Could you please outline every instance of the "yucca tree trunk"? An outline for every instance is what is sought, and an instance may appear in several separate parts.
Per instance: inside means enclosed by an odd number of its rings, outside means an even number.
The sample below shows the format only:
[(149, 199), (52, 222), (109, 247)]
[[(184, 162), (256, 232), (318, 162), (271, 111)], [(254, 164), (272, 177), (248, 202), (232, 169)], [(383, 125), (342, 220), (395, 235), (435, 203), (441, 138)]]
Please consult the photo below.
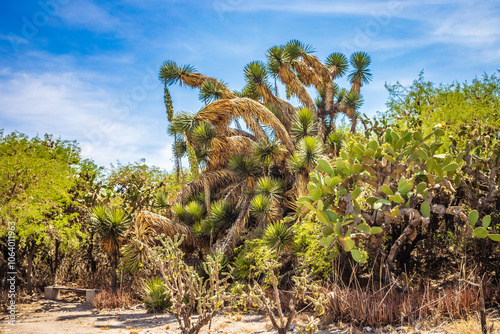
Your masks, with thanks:
[(212, 249), (212, 253), (218, 250), (225, 253), (230, 245), (239, 237), (239, 233), (242, 230), (245, 217), (247, 215), (248, 211), (252, 198), (253, 197), (246, 193), (246, 187), (244, 187), (243, 190), (244, 197), (241, 202), (242, 204), (241, 209), (238, 216), (236, 220), (230, 229), (225, 239), (222, 244), (217, 245), (217, 242)]
[(118, 254), (114, 254), (112, 255), (111, 256), (111, 285), (112, 293), (115, 294), (116, 294), (117, 290), (117, 272), (116, 272), (118, 265)]
[(351, 133), (355, 134), (356, 132), (357, 121), (357, 117), (355, 113), (354, 114), (351, 118)]

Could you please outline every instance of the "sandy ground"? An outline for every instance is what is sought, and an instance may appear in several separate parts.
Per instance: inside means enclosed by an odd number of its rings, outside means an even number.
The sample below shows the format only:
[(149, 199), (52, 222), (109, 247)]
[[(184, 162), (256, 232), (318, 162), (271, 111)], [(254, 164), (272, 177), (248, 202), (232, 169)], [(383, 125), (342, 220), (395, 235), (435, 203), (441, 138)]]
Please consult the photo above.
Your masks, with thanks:
[[(148, 314), (140, 305), (132, 309), (122, 310), (97, 311), (77, 298), (70, 300), (50, 300), (41, 298), (29, 304), (21, 304), (17, 306), (16, 322), (15, 326), (8, 325), (5, 312), (0, 319), (0, 333), (45, 334), (71, 333), (80, 334), (100, 333), (105, 334), (121, 333), (126, 334), (135, 334), (180, 333), (177, 322), (174, 317), (168, 314)], [(267, 317), (262, 314), (228, 314), (216, 317), (212, 323), (210, 333), (254, 333), (265, 334), (276, 333)], [(319, 331), (319, 334), (331, 333), (335, 334), (352, 333), (473, 333), (480, 333), (479, 327), (476, 322), (464, 322), (444, 323), (440, 326), (430, 330), (421, 331), (418, 327), (414, 328), (401, 327), (397, 328), (382, 328), (374, 330), (370, 328), (352, 328), (352, 326), (340, 324), (333, 324)], [(489, 323), (493, 333), (500, 333), (500, 319), (497, 312), (495, 316), (489, 318)], [(298, 334), (297, 330), (306, 319), (301, 316), (294, 322), (295, 328), (290, 334)], [(201, 333), (209, 333), (207, 326)]]
[[(60, 300), (52, 300), (41, 298), (29, 304), (23, 304), (17, 305), (16, 322), (15, 326), (8, 325), (6, 315), (2, 314), (0, 329), (0, 333), (45, 334), (71, 333), (86, 334), (94, 333), (113, 334), (117, 333), (134, 334), (180, 333), (179, 327), (175, 318), (168, 314), (151, 314), (146, 312), (141, 305), (125, 310), (108, 310), (99, 312), (90, 305), (83, 303), (81, 298), (71, 296)], [(262, 334), (275, 333), (268, 318), (262, 314), (224, 314), (216, 317), (212, 323), (210, 333), (258, 333)], [(320, 331), (320, 333), (351, 333), (347, 326), (336, 326), (332, 325), (329, 329)], [(202, 333), (209, 333), (207, 326), (202, 331)], [(300, 324), (301, 319), (297, 319)]]

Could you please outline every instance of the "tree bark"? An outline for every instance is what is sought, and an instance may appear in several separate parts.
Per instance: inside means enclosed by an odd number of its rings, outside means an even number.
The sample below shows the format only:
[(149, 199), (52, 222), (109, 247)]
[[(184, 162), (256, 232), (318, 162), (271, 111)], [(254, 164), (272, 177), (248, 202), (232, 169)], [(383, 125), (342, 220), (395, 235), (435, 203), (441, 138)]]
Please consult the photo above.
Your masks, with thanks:
[(116, 294), (117, 288), (117, 275), (116, 270), (117, 268), (118, 256), (117, 254), (113, 254), (111, 257), (111, 277), (112, 277), (111, 281), (111, 285), (112, 293), (115, 294)]
[(228, 247), (236, 240), (233, 240), (239, 237), (238, 234), (243, 227), (243, 222), (245, 221), (245, 217), (248, 211), (252, 197), (248, 194), (245, 193), (246, 187), (243, 188), (244, 197), (242, 201), (241, 211), (240, 211), (238, 216), (235, 222), (229, 231), (223, 243), (219, 245), (216, 243), (212, 249), (212, 253), (218, 250), (224, 253), (226, 253)]
[(33, 262), (34, 256), (36, 252), (37, 247), (32, 240), (29, 243), (31, 249), (29, 251), (28, 257), (27, 262), (28, 260), (27, 271), (27, 283), (28, 293), (32, 294), (33, 290), (33, 283), (32, 279), (33, 267)]

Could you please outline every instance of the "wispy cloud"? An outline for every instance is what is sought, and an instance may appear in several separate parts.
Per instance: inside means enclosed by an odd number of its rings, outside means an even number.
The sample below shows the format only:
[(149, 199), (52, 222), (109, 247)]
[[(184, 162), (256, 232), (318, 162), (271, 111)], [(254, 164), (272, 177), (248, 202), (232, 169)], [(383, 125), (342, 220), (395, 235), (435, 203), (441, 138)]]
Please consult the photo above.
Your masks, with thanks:
[[(6, 131), (18, 130), (32, 136), (38, 134), (51, 133), (64, 139), (75, 139), (81, 144), (83, 156), (105, 165), (109, 162), (119, 160), (123, 162), (133, 161), (143, 157), (150, 163), (168, 169), (172, 168), (170, 148), (163, 127), (132, 113), (124, 113), (116, 107), (113, 93), (95, 87), (81, 80), (75, 73), (67, 72), (63, 73), (46, 73), (42, 74), (18, 73), (0, 79), (0, 123), (9, 125)], [(152, 137), (157, 137), (165, 136), (164, 140), (152, 140)], [(9, 74), (9, 70), (1, 70), (5, 73)]]
[(238, 1), (220, 0), (213, 2), (215, 8), (219, 5), (221, 9), (229, 11), (242, 11), (244, 12), (263, 11), (291, 12), (305, 14), (310, 14), (329, 15), (333, 14), (354, 15), (375, 15), (395, 6), (401, 5), (400, 1), (359, 1), (355, 3), (349, 3), (336, 1), (326, 0), (307, 1), (307, 2), (297, 0), (284, 2), (284, 1), (273, 0), (269, 1), (264, 0), (250, 1)]
[(121, 22), (119, 18), (108, 13), (107, 11), (88, 0), (82, 0), (78, 1), (73, 1), (62, 7), (58, 15), (68, 24), (93, 31), (102, 32), (115, 32), (121, 24)]

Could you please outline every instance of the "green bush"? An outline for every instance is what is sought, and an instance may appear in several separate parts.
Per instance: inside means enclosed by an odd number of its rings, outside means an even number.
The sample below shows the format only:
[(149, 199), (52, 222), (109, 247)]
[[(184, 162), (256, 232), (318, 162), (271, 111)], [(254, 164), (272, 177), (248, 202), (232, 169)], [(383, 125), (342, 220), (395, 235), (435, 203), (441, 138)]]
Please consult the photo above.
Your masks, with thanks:
[(145, 295), (144, 303), (148, 312), (153, 313), (165, 311), (169, 311), (172, 305), (168, 292), (165, 286), (164, 281), (161, 277), (155, 277), (146, 281), (143, 288)]
[(319, 277), (326, 278), (330, 275), (332, 268), (332, 262), (339, 254), (338, 250), (334, 247), (324, 247), (319, 244), (322, 239), (324, 226), (321, 222), (316, 221), (314, 215), (310, 213), (303, 218), (301, 222), (294, 225), (294, 243), (293, 252), (297, 258), (300, 264), (303, 268), (307, 268), (315, 275)]

